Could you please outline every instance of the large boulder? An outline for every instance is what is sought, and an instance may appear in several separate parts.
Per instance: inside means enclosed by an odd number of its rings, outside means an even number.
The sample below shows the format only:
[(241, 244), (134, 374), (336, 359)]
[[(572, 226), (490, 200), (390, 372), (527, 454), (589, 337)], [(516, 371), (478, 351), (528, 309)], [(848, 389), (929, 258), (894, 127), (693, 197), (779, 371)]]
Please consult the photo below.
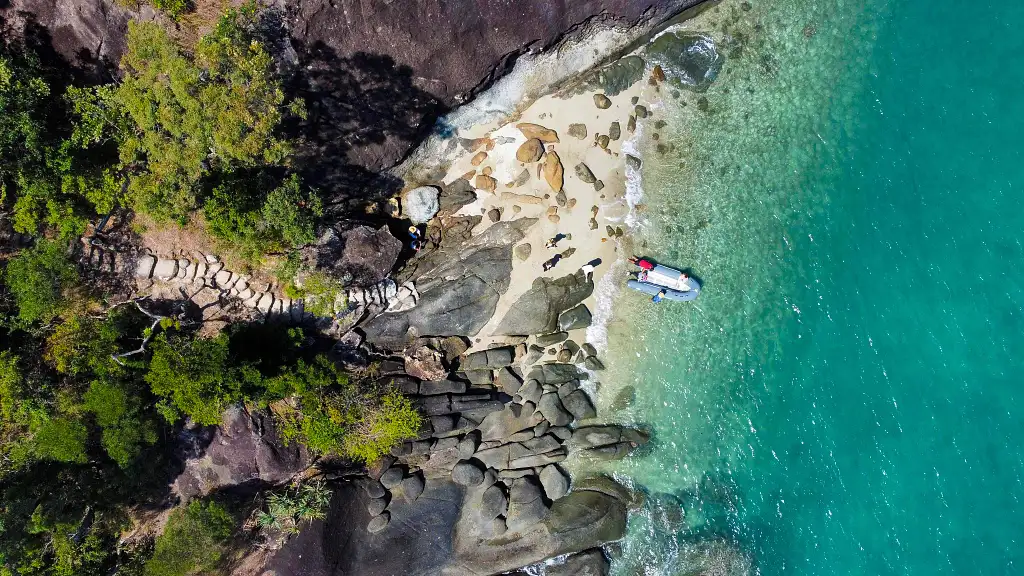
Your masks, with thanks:
[(589, 327), (592, 322), (592, 315), (586, 305), (582, 304), (578, 305), (560, 314), (558, 320), (558, 326), (559, 330), (566, 331)]
[(262, 412), (250, 412), (238, 405), (225, 411), (220, 426), (186, 430), (179, 437), (183, 442), (184, 469), (172, 484), (173, 491), (184, 499), (207, 495), (216, 490), (228, 487), (257, 489), (286, 482), (307, 468), (313, 462), (310, 453), (298, 442), (285, 443), (273, 418)]
[(512, 247), (525, 237), (525, 231), (537, 219), (524, 219), (496, 223), (479, 235), (451, 248), (444, 247), (429, 256), (429, 261), (418, 264), (416, 283), (420, 298), (416, 307), (405, 311), (384, 313), (372, 319), (363, 326), (367, 341), (385, 347), (398, 347), (419, 336), (476, 335), (493, 315), (500, 297), (508, 288), (512, 266)]
[(403, 244), (389, 232), (385, 225), (376, 230), (368, 226), (359, 226), (341, 234), (343, 248), (336, 269), (344, 276), (352, 277), (351, 284), (362, 286), (368, 286), (376, 284), (388, 277), (397, 260)]
[(434, 186), (420, 186), (403, 193), (402, 198), (402, 215), (415, 223), (423, 223), (429, 221), (440, 210), (440, 190)]
[(586, 279), (582, 273), (577, 273), (555, 279), (541, 277), (535, 279), (531, 288), (514, 302), (496, 329), (494, 335), (517, 335), (544, 334), (556, 331), (558, 327), (558, 318), (560, 313), (580, 303), (592, 294), (594, 287), (593, 281)]
[(610, 569), (610, 563), (601, 549), (596, 548), (569, 556), (563, 563), (548, 566), (545, 571), (545, 576), (608, 576)]

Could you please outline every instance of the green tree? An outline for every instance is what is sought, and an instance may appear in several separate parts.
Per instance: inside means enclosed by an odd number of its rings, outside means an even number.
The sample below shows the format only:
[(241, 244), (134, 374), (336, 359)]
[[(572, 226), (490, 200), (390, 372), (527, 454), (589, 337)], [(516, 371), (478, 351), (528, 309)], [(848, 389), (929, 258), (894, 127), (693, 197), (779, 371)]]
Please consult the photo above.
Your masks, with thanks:
[(75, 140), (81, 143), (96, 143), (112, 137), (119, 146), (121, 165), (131, 176), (127, 198), (136, 209), (159, 216), (183, 219), (201, 203), (202, 179), (215, 171), (229, 172), (235, 169), (283, 162), (291, 151), (290, 142), (277, 134), (282, 120), (289, 111), (302, 109), (287, 103), (272, 58), (254, 33), (255, 3), (242, 10), (231, 10), (221, 18), (214, 30), (200, 41), (192, 54), (183, 53), (160, 26), (151, 22), (129, 22), (126, 52), (121, 63), (123, 81), (113, 86), (68, 92), (81, 118)]
[(205, 201), (203, 212), (210, 231), (217, 237), (227, 241), (240, 250), (245, 257), (255, 260), (263, 254), (299, 248), (316, 240), (315, 228), (317, 220), (323, 213), (322, 202), (316, 192), (303, 188), (298, 176), (293, 174), (280, 185), (267, 192), (263, 192), (266, 179), (241, 173), (229, 177), (213, 189), (211, 194)]
[(43, 423), (35, 433), (33, 439), (36, 454), (41, 458), (70, 463), (83, 463), (87, 462), (86, 449), (86, 444), (88, 433), (86, 426), (80, 422), (66, 417), (57, 417), (49, 419)]
[(78, 277), (76, 269), (66, 257), (63, 248), (58, 242), (44, 239), (31, 248), (22, 251), (9, 262), (3, 278), (17, 305), (19, 318), (24, 322), (49, 321), (60, 312), (64, 303), (64, 293), (76, 282)]
[(154, 554), (145, 567), (145, 576), (188, 576), (216, 573), (225, 552), (225, 544), (235, 530), (236, 522), (230, 513), (222, 506), (213, 502), (204, 502), (196, 500), (172, 512), (164, 531), (156, 540)]
[(129, 390), (126, 382), (114, 382), (97, 380), (91, 383), (89, 390), (85, 393), (83, 408), (93, 414), (102, 431), (101, 442), (108, 455), (122, 467), (127, 467), (139, 454), (143, 446), (155, 443), (157, 436), (156, 424), (144, 411), (143, 403), (138, 393), (133, 390)]
[(153, 393), (164, 399), (159, 406), (160, 411), (169, 422), (175, 422), (183, 415), (202, 425), (214, 425), (220, 422), (221, 414), (228, 405), (241, 399), (243, 380), (237, 368), (233, 366), (229, 353), (229, 341), (225, 334), (212, 339), (194, 338), (173, 334), (161, 333), (151, 343), (152, 355), (145, 378)]

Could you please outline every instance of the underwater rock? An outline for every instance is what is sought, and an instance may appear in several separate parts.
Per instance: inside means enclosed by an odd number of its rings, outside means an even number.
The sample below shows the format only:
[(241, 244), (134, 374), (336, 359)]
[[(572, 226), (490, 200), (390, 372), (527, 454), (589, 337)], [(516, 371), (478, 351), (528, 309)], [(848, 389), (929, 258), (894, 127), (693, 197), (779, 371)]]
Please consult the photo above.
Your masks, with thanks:
[(712, 38), (702, 34), (680, 31), (664, 33), (651, 42), (647, 49), (648, 58), (662, 67), (663, 71), (682, 85), (698, 92), (705, 92), (722, 69), (724, 58), (717, 50)]

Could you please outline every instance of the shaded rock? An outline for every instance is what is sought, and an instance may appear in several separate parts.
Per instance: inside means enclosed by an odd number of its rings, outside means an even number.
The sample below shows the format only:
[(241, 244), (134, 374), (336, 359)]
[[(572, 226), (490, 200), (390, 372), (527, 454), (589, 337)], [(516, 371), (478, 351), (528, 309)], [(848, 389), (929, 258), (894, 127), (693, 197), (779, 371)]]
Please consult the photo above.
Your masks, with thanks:
[(510, 396), (516, 394), (523, 384), (520, 378), (507, 367), (506, 367), (496, 371), (495, 383), (498, 388)]
[[(248, 411), (234, 405), (224, 412), (219, 426), (183, 430), (179, 437), (182, 442), (183, 469), (171, 485), (175, 493), (186, 499), (205, 495), (222, 488), (247, 486), (258, 488), (260, 484), (271, 485), (284, 483), (307, 468), (312, 462), (311, 455), (301, 443), (286, 443), (280, 433), (276, 420), (262, 411)], [(206, 446), (202, 451), (196, 451), (196, 446)]]
[(510, 490), (506, 523), (509, 531), (516, 532), (528, 529), (542, 520), (549, 512), (544, 502), (542, 489), (534, 476), (525, 476), (514, 481)]
[(425, 396), (441, 394), (462, 394), (466, 392), (467, 384), (464, 382), (453, 380), (445, 379), (441, 380), (424, 381), (419, 384), (419, 394)]
[(645, 106), (640, 105), (636, 105), (634, 111), (635, 117), (639, 119), (643, 119), (648, 116), (648, 112)]
[(520, 431), (533, 427), (539, 422), (540, 418), (524, 406), (512, 403), (506, 406), (503, 410), (492, 412), (485, 417), (478, 427), (483, 441), (500, 440)]
[(512, 266), (512, 246), (524, 238), (524, 231), (535, 223), (537, 219), (523, 218), (513, 221), (504, 221), (491, 225), (482, 233), (452, 247), (442, 245), (442, 249), (417, 259), (414, 271), (419, 299), (415, 308), (397, 312), (386, 312), (375, 317), (362, 325), (367, 341), (379, 346), (401, 347), (418, 335), (450, 336), (454, 335), (473, 336), (488, 322), (493, 314), (500, 296), (507, 290)]
[(160, 280), (169, 280), (175, 277), (178, 271), (178, 261), (173, 259), (161, 259), (156, 262), (152, 272), (153, 277)]
[(507, 443), (495, 447), (485, 448), (482, 445), (481, 449), (474, 454), (474, 458), (488, 468), (499, 470), (503, 470), (509, 468), (510, 452), (510, 447)]
[(593, 95), (595, 106), (600, 109), (608, 109), (611, 105), (611, 101), (608, 97), (603, 94), (595, 94)]
[(592, 344), (588, 343), (584, 343), (581, 348), (584, 352), (586, 356), (595, 356), (597, 353), (596, 348)]
[(604, 370), (604, 366), (602, 362), (595, 356), (587, 356), (584, 361), (584, 365), (587, 369), (597, 371)]
[(417, 499), (424, 491), (425, 483), (421, 473), (415, 473), (403, 479), (398, 488), (398, 492), (406, 502), (411, 502)]
[(531, 379), (535, 379), (542, 384), (554, 385), (558, 385), (575, 380), (580, 380), (581, 374), (576, 366), (571, 364), (551, 363), (546, 363), (534, 367), (529, 373), (527, 377)]
[(474, 184), (477, 189), (493, 192), (496, 190), (497, 182), (493, 177), (481, 174), (476, 176), (475, 179)]
[(505, 495), (504, 491), (496, 485), (492, 485), (484, 490), (480, 498), (479, 511), (480, 518), (488, 519), (495, 518), (499, 516), (505, 515), (508, 509), (508, 499)]
[(475, 190), (472, 184), (469, 180), (470, 176), (463, 178), (457, 178), (450, 183), (442, 186), (439, 201), (440, 209), (438, 214), (453, 214), (466, 205), (473, 203), (477, 198)]
[(631, 115), (627, 122), (627, 131), (631, 134), (635, 132), (636, 126), (636, 117)]
[(530, 243), (524, 243), (515, 247), (514, 253), (517, 259), (523, 261), (527, 260), (530, 256), (532, 252), (532, 247)]
[(466, 370), (486, 369), (493, 369), (511, 365), (514, 361), (514, 348), (511, 346), (502, 346), (472, 353), (466, 356), (462, 361), (460, 367)]
[(543, 162), (543, 173), (545, 180), (554, 192), (561, 192), (563, 185), (563, 168), (559, 157), (557, 153), (553, 151), (548, 151)]
[[(518, 187), (523, 185), (527, 183), (530, 178), (530, 174), (529, 170), (524, 168), (515, 179), (510, 183), (509, 187)], [(504, 192), (503, 197), (504, 199)]]
[(481, 370), (468, 370), (463, 372), (465, 378), (469, 380), (469, 382), (475, 386), (484, 386), (486, 387), (491, 385), (493, 381), (493, 372), (489, 369), (483, 369)]
[(480, 433), (477, 431), (473, 431), (462, 438), (457, 446), (457, 451), (458, 455), (461, 460), (468, 460), (476, 452), (480, 442)]
[(439, 200), (440, 190), (434, 186), (420, 186), (403, 193), (402, 198), (402, 212), (404, 216), (415, 223), (423, 223), (429, 221), (437, 213), (440, 208)]
[(444, 364), (440, 353), (426, 346), (420, 346), (410, 355), (405, 357), (405, 369), (408, 374), (421, 380), (430, 381), (438, 381), (443, 380), (448, 376), (448, 371)]
[(395, 488), (400, 484), (404, 477), (404, 470), (398, 467), (391, 467), (382, 474), (380, 478), (380, 484), (389, 489)]
[(718, 52), (713, 40), (710, 36), (681, 30), (666, 33), (659, 36), (648, 45), (647, 52), (652, 61), (663, 67), (680, 84), (697, 92), (705, 92), (717, 77), (722, 68), (725, 59)]
[(381, 514), (373, 518), (367, 525), (367, 531), (373, 534), (383, 531), (388, 525), (390, 521), (390, 513), (386, 511)]
[(453, 481), (457, 484), (464, 486), (474, 486), (480, 484), (484, 479), (484, 475), (480, 468), (469, 461), (460, 461), (453, 467), (451, 475)]
[(588, 308), (584, 304), (580, 304), (560, 314), (558, 320), (558, 329), (565, 331), (591, 326), (592, 321), (592, 316)]
[(611, 123), (608, 135), (611, 140), (616, 141), (620, 139), (621, 133), (621, 128), (619, 122), (616, 121)]
[(144, 255), (138, 258), (136, 263), (135, 276), (138, 278), (146, 279), (150, 278), (152, 274), (157, 261), (157, 260), (154, 256)]
[(602, 149), (607, 149), (610, 143), (610, 139), (608, 135), (600, 135), (597, 140), (598, 146)]
[[(610, 571), (610, 563), (601, 549), (595, 548), (567, 557), (564, 563), (547, 566), (545, 572), (545, 576), (607, 576)], [(710, 575), (713, 572), (705, 572)]]
[(500, 210), (496, 208), (491, 208), (493, 209), (488, 210), (487, 214), (488, 218), (491, 222), (498, 222), (501, 218), (501, 214)]
[(630, 167), (635, 170), (640, 170), (642, 163), (641, 159), (633, 155), (627, 154), (626, 157), (626, 164)]
[(617, 60), (590, 74), (583, 83), (584, 89), (602, 90), (610, 96), (614, 96), (625, 90), (641, 78), (645, 69), (645, 62), (640, 56), (632, 55)]
[(573, 123), (568, 126), (567, 132), (569, 136), (582, 140), (586, 138), (588, 133), (586, 125), (581, 123)]
[(369, 501), (367, 508), (368, 511), (371, 516), (378, 516), (387, 509), (388, 503), (386, 499), (382, 498), (377, 498)]
[(586, 183), (592, 184), (596, 181), (596, 177), (590, 169), (585, 163), (581, 162), (575, 166), (575, 172), (578, 178), (582, 181)]
[(572, 422), (573, 417), (564, 407), (561, 401), (556, 393), (547, 393), (542, 395), (538, 405), (538, 410), (548, 422), (555, 426), (566, 426)]
[(499, 324), (494, 335), (541, 334), (553, 332), (558, 328), (558, 314), (563, 311), (580, 303), (592, 293), (594, 285), (592, 280), (586, 280), (581, 272), (556, 279), (541, 277), (535, 279), (531, 288), (514, 303)]
[(379, 481), (370, 479), (361, 484), (364, 490), (369, 497), (373, 499), (383, 499), (387, 493), (386, 489), (381, 485)]
[(571, 362), (572, 358), (572, 352), (568, 350), (563, 348), (558, 351), (556, 355), (556, 361), (563, 363), (567, 363)]
[[(544, 145), (540, 139), (532, 138), (520, 145), (516, 153), (516, 157), (518, 161), (526, 163), (532, 163), (540, 160), (544, 153)], [(526, 181), (529, 177), (529, 172), (527, 171)], [(526, 182), (524, 180), (520, 185)]]
[(572, 414), (576, 420), (583, 420), (595, 417), (596, 411), (590, 399), (584, 391), (577, 389), (561, 399), (564, 408)]
[(523, 365), (529, 365), (534, 364), (540, 360), (543, 356), (544, 352), (544, 348), (535, 345), (531, 345), (528, 349), (528, 351), (523, 361)]
[(544, 489), (544, 492), (548, 499), (554, 501), (562, 497), (568, 492), (569, 484), (569, 479), (565, 473), (556, 465), (552, 464), (544, 467), (539, 474), (539, 479)]
[(383, 382), (396, 388), (404, 394), (411, 395), (419, 394), (419, 383), (416, 379), (403, 375), (380, 378), (377, 382)]
[(569, 443), (571, 449), (587, 449), (623, 443), (639, 446), (645, 444), (649, 441), (649, 435), (644, 431), (613, 425), (583, 426), (575, 430)]
[[(336, 269), (340, 275), (350, 277), (352, 285), (367, 286), (376, 284), (388, 277), (397, 260), (403, 244), (389, 232), (386, 226), (375, 229), (368, 226), (359, 226), (341, 234), (341, 253)], [(320, 258), (325, 258), (325, 252), (321, 249)]]
[(567, 196), (563, 189), (557, 193), (555, 197), (556, 203), (559, 207), (565, 207), (568, 201)]
[(558, 143), (559, 141), (556, 131), (537, 124), (529, 123), (519, 123), (516, 126), (523, 134), (527, 139), (536, 139), (546, 143)]
[(520, 387), (517, 393), (522, 398), (522, 402), (531, 402), (535, 405), (539, 403), (543, 390), (540, 383), (535, 379), (531, 379), (526, 381), (524, 385)]

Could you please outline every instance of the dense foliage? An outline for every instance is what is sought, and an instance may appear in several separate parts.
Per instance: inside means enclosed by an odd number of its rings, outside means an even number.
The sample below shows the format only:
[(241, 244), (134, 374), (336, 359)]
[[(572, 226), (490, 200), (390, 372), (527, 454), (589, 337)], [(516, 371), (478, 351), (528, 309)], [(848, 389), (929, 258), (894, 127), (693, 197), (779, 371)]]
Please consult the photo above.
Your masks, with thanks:
[[(68, 86), (71, 75), (45, 67), (25, 47), (0, 42), (0, 226), (31, 236), (23, 245), (0, 249), (0, 576), (155, 576), (218, 573), (237, 523), (233, 514), (214, 502), (196, 502), (175, 510), (155, 545), (120, 542), (136, 510), (163, 506), (177, 465), (174, 444), (184, 422), (217, 425), (224, 409), (236, 403), (271, 410), (289, 441), (305, 443), (314, 452), (370, 462), (419, 431), (421, 419), (409, 400), (394, 391), (345, 374), (298, 329), (235, 324), (213, 339), (198, 336), (200, 321), (172, 302), (97, 293), (101, 289), (84, 281), (70, 255), (89, 221), (120, 208), (144, 212), (164, 222), (194, 220), (205, 224), (210, 233), (254, 260), (269, 254), (287, 263), (287, 277), (295, 277), (301, 247), (314, 241), (323, 206), (320, 197), (291, 172), (289, 158), (294, 145), (280, 130), (287, 118), (303, 115), (302, 104), (287, 99), (274, 61), (263, 40), (255, 2), (229, 11), (196, 46), (179, 46), (156, 22), (131, 23), (119, 81), (101, 86)], [(267, 520), (293, 527), (322, 513), (328, 496), (323, 487), (305, 487), (268, 498)], [(325, 274), (312, 273), (302, 287), (314, 311), (320, 302), (327, 314), (343, 293), (340, 283)], [(184, 0), (153, 0), (157, 7), (172, 12), (188, 6)]]
[(260, 511), (257, 520), (261, 528), (286, 532), (298, 532), (298, 526), (302, 523), (324, 518), (331, 496), (330, 492), (322, 482), (313, 482), (279, 492), (271, 493), (266, 499), (266, 509)]
[(157, 540), (152, 558), (145, 565), (145, 576), (188, 576), (212, 573), (218, 566), (225, 551), (225, 544), (235, 531), (236, 521), (224, 507), (214, 502), (193, 501), (188, 506), (174, 510), (163, 532)]

